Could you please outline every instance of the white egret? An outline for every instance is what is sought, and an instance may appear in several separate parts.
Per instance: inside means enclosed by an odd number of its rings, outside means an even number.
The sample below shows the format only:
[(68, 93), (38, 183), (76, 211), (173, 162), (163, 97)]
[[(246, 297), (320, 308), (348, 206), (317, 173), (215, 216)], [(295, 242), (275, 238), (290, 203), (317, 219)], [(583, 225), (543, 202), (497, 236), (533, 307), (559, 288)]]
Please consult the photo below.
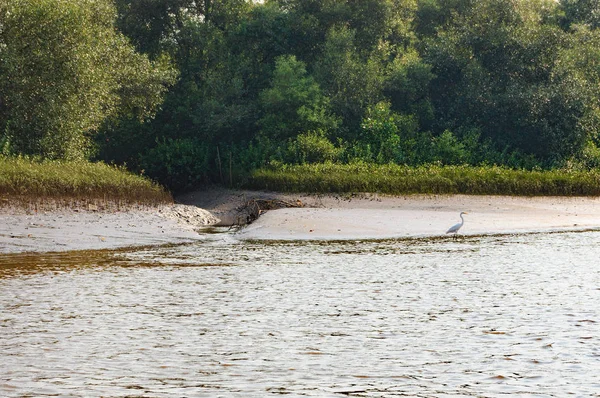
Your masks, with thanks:
[(451, 233), (456, 234), (463, 225), (464, 224), (464, 220), (463, 215), (468, 214), (467, 212), (461, 212), (460, 214), (461, 222), (454, 225), (447, 230), (446, 234)]

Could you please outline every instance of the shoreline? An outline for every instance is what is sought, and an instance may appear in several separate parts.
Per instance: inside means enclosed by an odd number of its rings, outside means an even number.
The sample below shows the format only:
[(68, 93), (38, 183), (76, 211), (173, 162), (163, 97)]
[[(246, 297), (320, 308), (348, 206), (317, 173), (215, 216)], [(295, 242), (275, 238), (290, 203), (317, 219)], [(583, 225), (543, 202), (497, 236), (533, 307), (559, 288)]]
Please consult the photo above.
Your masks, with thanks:
[[(461, 211), (466, 211), (465, 224), (458, 234), (466, 236), (593, 230), (600, 228), (600, 197), (529, 197), (450, 195), (421, 195), (391, 196), (375, 194), (336, 195), (290, 194), (260, 191), (231, 190), (222, 188), (211, 188), (178, 197), (177, 204), (104, 211), (84, 207), (49, 211), (17, 210), (5, 207), (0, 209), (0, 254), (58, 252), (63, 251), (109, 249), (187, 243), (206, 239), (206, 234), (201, 230), (214, 226), (244, 226), (231, 235), (240, 240), (290, 241), (295, 240), (363, 240), (444, 237), (447, 229), (460, 220), (458, 216)], [(245, 226), (247, 220), (254, 221)]]

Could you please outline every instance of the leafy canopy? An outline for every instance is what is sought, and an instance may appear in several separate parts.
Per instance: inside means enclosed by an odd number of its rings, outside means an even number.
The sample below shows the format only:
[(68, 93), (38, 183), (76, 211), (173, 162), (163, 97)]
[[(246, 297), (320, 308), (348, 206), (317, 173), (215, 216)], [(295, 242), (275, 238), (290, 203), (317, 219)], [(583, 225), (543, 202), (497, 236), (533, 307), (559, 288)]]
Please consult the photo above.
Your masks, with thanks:
[(138, 54), (123, 35), (114, 30), (116, 11), (110, 0), (83, 0), (75, 2), (66, 0), (0, 0), (0, 137), (12, 152), (43, 156), (49, 158), (81, 159), (86, 157), (90, 149), (90, 135), (98, 129), (106, 119), (120, 115), (128, 115), (143, 118), (150, 116), (161, 102), (162, 95), (177, 75), (164, 58), (151, 62), (146, 56)]

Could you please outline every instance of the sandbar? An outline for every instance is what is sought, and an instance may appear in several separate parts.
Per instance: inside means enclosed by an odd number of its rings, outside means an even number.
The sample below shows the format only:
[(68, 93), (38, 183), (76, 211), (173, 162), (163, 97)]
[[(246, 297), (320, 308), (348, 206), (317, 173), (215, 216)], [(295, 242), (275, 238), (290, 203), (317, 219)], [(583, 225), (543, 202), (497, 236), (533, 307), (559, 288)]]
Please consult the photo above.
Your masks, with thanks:
[[(220, 230), (240, 240), (342, 240), (416, 238), (444, 236), (450, 226), (460, 221), (459, 212), (468, 212), (459, 234), (463, 236), (586, 230), (600, 229), (600, 197), (531, 197), (444, 195), (425, 195), (391, 196), (372, 194), (335, 195), (287, 194), (272, 192), (232, 190), (211, 187), (176, 198), (177, 204), (119, 211), (91, 211), (85, 208), (63, 209), (52, 211), (15, 211), (9, 208), (0, 208), (0, 253), (47, 252), (77, 250), (104, 249), (194, 242), (206, 238), (206, 228), (213, 226), (222, 226)], [(258, 219), (249, 219), (248, 210), (256, 200), (275, 200), (291, 206), (275, 209), (258, 210)]]
[(444, 236), (449, 227), (460, 222), (459, 213), (463, 211), (467, 212), (464, 225), (459, 232), (460, 235), (483, 235), (588, 230), (600, 228), (600, 197), (527, 197), (471, 195), (417, 195), (395, 196), (376, 194), (334, 194), (314, 195), (214, 189), (206, 192), (194, 192), (179, 198), (183, 203), (204, 207), (222, 220), (232, 223), (246, 215), (238, 209), (244, 209), (243, 204), (253, 200), (275, 198), (292, 204), (299, 203), (302, 207), (283, 208), (264, 212), (256, 221), (240, 229), (236, 234), (239, 239), (258, 240), (326, 240), (414, 238)]
[(478, 196), (457, 195), (451, 196), (365, 197), (348, 201), (325, 199), (321, 208), (281, 209), (267, 212), (255, 222), (238, 232), (239, 238), (257, 240), (332, 240), (410, 238), (445, 236), (448, 228), (461, 221), (458, 214), (463, 211), (468, 213), (458, 235), (484, 235), (589, 230), (600, 228), (600, 200), (596, 198), (537, 197), (531, 198), (496, 196)]

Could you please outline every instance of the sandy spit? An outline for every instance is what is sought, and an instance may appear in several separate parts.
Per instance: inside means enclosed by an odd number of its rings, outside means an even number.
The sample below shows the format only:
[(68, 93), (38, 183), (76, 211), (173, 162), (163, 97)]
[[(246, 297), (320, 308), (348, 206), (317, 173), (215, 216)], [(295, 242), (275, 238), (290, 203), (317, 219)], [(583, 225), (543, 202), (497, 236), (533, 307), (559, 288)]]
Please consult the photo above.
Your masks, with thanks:
[(91, 211), (87, 209), (63, 210), (44, 212), (13, 212), (5, 208), (0, 210), (0, 253), (63, 251), (67, 250), (102, 249), (190, 242), (203, 239), (203, 228), (215, 225), (225, 226), (243, 223), (248, 219), (248, 203), (274, 200), (300, 207), (261, 211), (259, 219), (233, 232), (238, 239), (265, 240), (315, 240), (374, 239), (444, 236), (447, 229), (459, 221), (459, 213), (466, 210), (465, 223), (459, 234), (474, 235), (600, 229), (600, 198), (580, 197), (507, 197), (503, 196), (435, 195), (388, 196), (373, 194), (341, 195), (303, 195), (213, 188), (187, 194), (176, 199), (181, 204), (125, 211)]

